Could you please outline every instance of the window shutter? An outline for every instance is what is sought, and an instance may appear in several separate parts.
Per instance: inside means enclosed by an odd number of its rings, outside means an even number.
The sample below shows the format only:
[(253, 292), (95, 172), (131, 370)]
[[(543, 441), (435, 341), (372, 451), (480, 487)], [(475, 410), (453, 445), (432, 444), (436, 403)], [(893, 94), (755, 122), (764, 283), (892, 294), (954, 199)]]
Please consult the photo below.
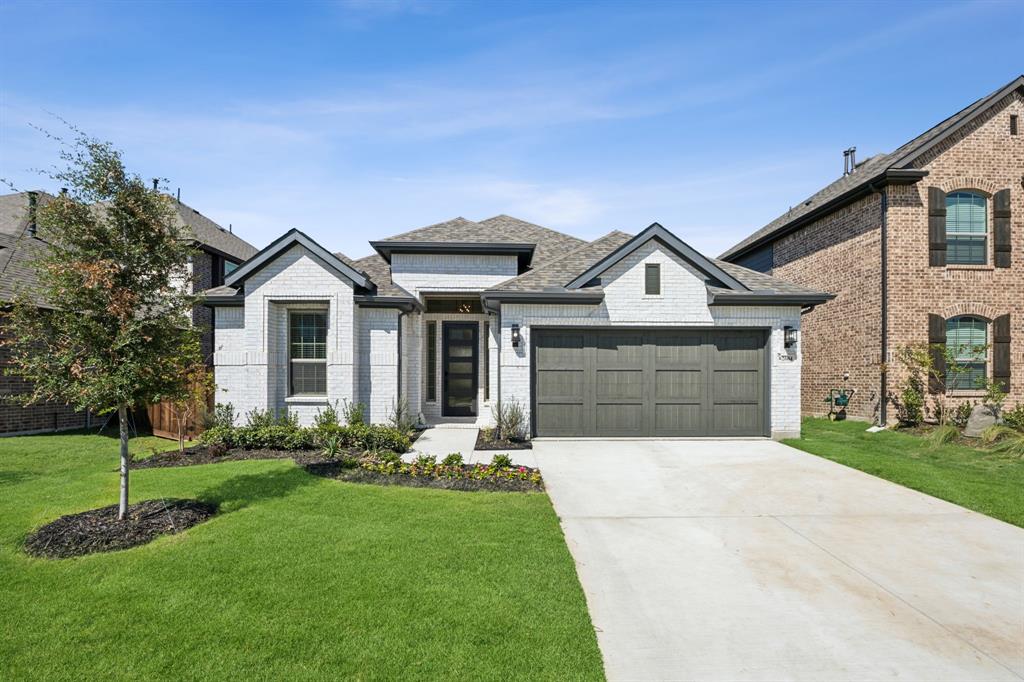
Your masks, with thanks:
[(929, 376), (929, 390), (934, 393), (943, 392), (946, 366), (944, 353), (945, 349), (947, 329), (946, 321), (941, 315), (929, 314), (928, 319), (928, 335), (929, 351), (931, 358), (935, 376)]
[(1010, 314), (1005, 314), (994, 319), (992, 324), (993, 336), (993, 380), (1001, 386), (1003, 391), (1010, 392), (1010, 348), (1011, 344), (1010, 321)]
[(937, 187), (928, 187), (929, 262), (929, 266), (946, 266), (946, 193)]
[(1011, 234), (1010, 189), (1004, 189), (994, 193), (993, 200), (994, 248), (995, 256), (995, 266), (999, 268), (1009, 268), (1011, 264)]

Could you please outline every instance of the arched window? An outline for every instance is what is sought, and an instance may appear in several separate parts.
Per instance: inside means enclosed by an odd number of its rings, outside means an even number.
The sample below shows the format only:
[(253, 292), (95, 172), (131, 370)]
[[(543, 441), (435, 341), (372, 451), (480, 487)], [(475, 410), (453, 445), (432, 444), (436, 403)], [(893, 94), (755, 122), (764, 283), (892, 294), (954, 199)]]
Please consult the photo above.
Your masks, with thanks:
[(987, 201), (984, 195), (974, 192), (963, 190), (947, 193), (946, 198), (946, 217), (947, 263), (954, 264), (987, 264)]
[(948, 388), (955, 390), (970, 390), (979, 388), (987, 376), (987, 338), (988, 322), (982, 318), (971, 316), (958, 316), (947, 320), (946, 348), (956, 363), (965, 370), (962, 374), (953, 374), (947, 370), (946, 380)]

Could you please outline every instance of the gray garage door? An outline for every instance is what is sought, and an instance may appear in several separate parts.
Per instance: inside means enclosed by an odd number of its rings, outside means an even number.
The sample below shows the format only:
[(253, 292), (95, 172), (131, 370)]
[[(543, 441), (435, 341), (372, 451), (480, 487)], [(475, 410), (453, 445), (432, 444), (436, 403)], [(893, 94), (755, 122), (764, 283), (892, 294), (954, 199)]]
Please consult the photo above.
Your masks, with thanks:
[(536, 329), (531, 330), (533, 355), (534, 428), (537, 436), (763, 436), (766, 430), (765, 330)]

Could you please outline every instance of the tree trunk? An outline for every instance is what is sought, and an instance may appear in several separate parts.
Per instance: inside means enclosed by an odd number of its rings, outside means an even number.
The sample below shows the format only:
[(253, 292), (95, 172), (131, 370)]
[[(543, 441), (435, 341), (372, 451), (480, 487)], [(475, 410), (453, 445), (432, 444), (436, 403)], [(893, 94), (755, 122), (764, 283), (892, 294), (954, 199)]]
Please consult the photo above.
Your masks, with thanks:
[(128, 445), (129, 437), (127, 408), (123, 405), (119, 405), (118, 410), (120, 437), (120, 494), (118, 519), (122, 521), (126, 519), (127, 515), (129, 487), (129, 458)]

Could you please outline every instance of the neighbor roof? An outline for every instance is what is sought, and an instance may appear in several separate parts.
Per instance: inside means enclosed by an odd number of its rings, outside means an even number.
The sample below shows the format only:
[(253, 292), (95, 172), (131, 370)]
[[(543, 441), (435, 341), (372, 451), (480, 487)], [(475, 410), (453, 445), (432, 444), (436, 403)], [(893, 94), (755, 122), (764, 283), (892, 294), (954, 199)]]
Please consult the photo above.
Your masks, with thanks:
[(915, 168), (915, 162), (925, 153), (1014, 92), (1024, 94), (1024, 74), (990, 94), (982, 98), (891, 152), (872, 156), (856, 166), (856, 171), (838, 179), (724, 252), (719, 258), (732, 260), (795, 229), (822, 214), (834, 210), (869, 193), (874, 185), (912, 183), (927, 175), (926, 171)]
[(226, 255), (243, 262), (259, 252), (257, 248), (202, 214), (185, 203), (174, 200), (175, 215), (179, 222), (179, 228), (188, 231), (199, 245), (222, 255)]

